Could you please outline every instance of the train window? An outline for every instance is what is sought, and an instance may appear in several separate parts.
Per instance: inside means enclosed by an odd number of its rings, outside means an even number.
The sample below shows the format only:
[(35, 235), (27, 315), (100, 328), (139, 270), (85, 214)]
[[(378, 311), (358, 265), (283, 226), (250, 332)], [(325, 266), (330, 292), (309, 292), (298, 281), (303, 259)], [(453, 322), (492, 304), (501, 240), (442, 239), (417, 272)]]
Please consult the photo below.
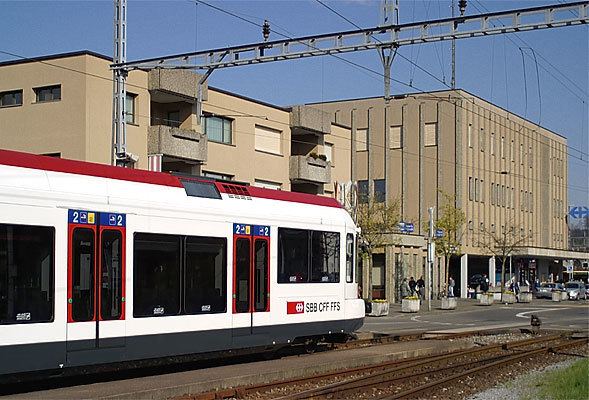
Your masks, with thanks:
[(101, 303), (101, 316), (103, 320), (110, 320), (117, 319), (121, 316), (122, 310), (122, 237), (121, 232), (112, 230), (106, 230), (102, 233), (101, 244), (101, 291), (100, 295)]
[(94, 319), (94, 291), (95, 287), (94, 276), (94, 258), (95, 260), (94, 247), (95, 235), (93, 230), (86, 228), (78, 228), (73, 231), (72, 246), (72, 319), (75, 321), (90, 321)]
[(346, 237), (346, 282), (351, 283), (353, 282), (354, 273), (353, 268), (354, 270), (354, 250), (355, 248), (354, 243), (354, 239), (353, 234), (348, 233)]
[(278, 243), (278, 283), (295, 283), (308, 282), (309, 248), (309, 236), (307, 230), (279, 228)]
[(240, 238), (236, 240), (235, 249), (235, 266), (236, 270), (235, 275), (236, 282), (235, 283), (235, 312), (248, 312), (250, 307), (250, 287), (251, 283), (250, 278), (250, 238)]
[(29, 226), (0, 224), (0, 324), (51, 322), (53, 318), (54, 300), (54, 242), (55, 230), (51, 227)]
[(266, 240), (258, 239), (255, 241), (254, 252), (254, 298), (254, 311), (267, 311), (268, 289), (268, 243)]
[(180, 253), (181, 237), (172, 235), (137, 233), (134, 238), (134, 276), (133, 317), (146, 317), (176, 315), (180, 312)]
[(221, 199), (221, 195), (215, 186), (213, 182), (207, 182), (192, 180), (188, 180), (180, 179), (181, 182), (188, 196), (210, 198), (217, 199)]
[(339, 282), (340, 241), (340, 237), (339, 233), (329, 232), (311, 231), (311, 252), (312, 256), (311, 269), (311, 282)]
[(226, 311), (226, 239), (214, 238), (186, 237), (186, 260), (184, 285), (185, 291), (185, 310), (187, 314), (210, 313), (222, 313)]

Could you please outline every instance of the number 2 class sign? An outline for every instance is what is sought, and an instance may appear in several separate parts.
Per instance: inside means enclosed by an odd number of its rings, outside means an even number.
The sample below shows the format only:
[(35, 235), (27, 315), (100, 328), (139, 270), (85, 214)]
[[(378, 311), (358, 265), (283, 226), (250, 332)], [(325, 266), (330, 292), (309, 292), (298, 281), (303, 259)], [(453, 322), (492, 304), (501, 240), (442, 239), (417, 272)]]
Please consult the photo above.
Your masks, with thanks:
[(270, 237), (270, 227), (268, 226), (253, 225), (245, 224), (233, 223), (233, 231), (234, 235), (249, 235), (266, 237)]
[(126, 214), (116, 213), (101, 212), (82, 210), (69, 210), (68, 212), (68, 222), (72, 224), (91, 225), (96, 225), (97, 223), (101, 226), (122, 227), (126, 226)]

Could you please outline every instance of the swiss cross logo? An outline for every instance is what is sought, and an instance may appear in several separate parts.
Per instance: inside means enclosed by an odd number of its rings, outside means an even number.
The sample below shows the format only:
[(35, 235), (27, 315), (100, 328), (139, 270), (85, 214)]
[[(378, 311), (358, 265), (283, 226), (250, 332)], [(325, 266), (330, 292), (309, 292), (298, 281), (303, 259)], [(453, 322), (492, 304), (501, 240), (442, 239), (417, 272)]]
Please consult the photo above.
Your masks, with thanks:
[(299, 314), (304, 313), (304, 301), (297, 301), (293, 302), (287, 302), (287, 314)]

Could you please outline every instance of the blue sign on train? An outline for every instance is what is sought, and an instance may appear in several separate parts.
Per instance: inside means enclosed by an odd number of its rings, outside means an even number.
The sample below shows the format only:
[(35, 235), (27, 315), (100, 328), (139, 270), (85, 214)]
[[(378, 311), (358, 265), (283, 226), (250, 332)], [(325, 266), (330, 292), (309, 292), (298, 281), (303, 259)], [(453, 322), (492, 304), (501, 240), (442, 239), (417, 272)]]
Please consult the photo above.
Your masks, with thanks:
[(233, 233), (236, 235), (250, 235), (268, 237), (270, 236), (270, 226), (263, 226), (243, 224), (233, 223)]
[(268, 226), (261, 226), (255, 225), (254, 228), (254, 235), (257, 236), (269, 237), (270, 235), (270, 227)]
[(125, 227), (126, 225), (126, 215), (118, 213), (100, 213), (100, 226)]
[(96, 224), (96, 212), (89, 211), (83, 210), (73, 210), (69, 209), (68, 212), (68, 222), (73, 224), (94, 225)]

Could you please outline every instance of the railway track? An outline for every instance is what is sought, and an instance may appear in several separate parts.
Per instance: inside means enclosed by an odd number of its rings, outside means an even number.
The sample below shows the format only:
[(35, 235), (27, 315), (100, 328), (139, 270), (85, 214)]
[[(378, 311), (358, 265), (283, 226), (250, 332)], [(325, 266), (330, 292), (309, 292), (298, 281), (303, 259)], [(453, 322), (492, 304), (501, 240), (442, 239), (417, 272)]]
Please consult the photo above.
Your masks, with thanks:
[(572, 340), (567, 335), (551, 335), (513, 342), (488, 345), (477, 348), (451, 352), (443, 354), (398, 360), (303, 378), (246, 387), (236, 388), (190, 396), (191, 399), (200, 400), (222, 399), (226, 398), (298, 400), (302, 399), (345, 398), (397, 399), (404, 398), (429, 398), (442, 387), (462, 378), (479, 374), (549, 352), (587, 343), (587, 339)]

